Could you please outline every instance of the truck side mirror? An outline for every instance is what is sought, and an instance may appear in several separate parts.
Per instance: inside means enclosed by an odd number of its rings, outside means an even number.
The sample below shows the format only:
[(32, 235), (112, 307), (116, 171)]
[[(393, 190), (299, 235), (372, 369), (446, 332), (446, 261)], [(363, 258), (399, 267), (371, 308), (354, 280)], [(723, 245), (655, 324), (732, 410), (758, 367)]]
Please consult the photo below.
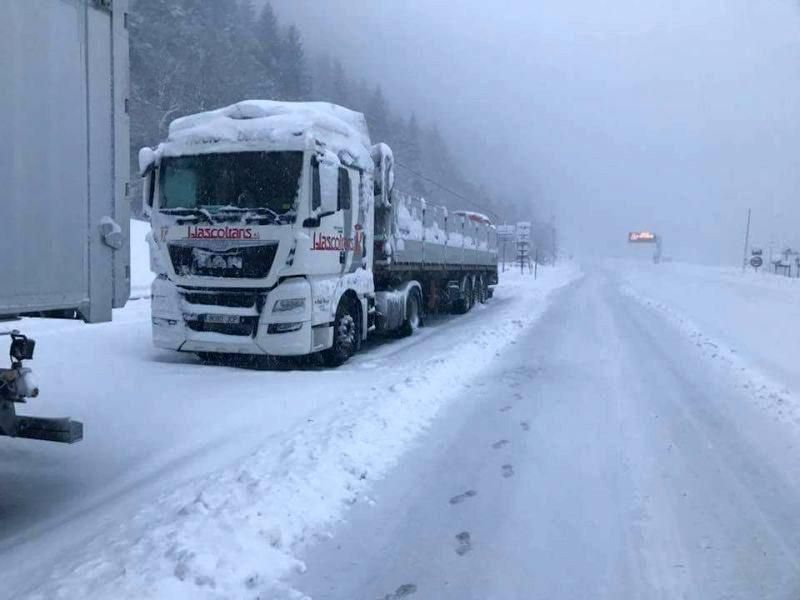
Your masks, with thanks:
[(151, 215), (154, 197), (155, 183), (155, 179), (154, 175), (157, 161), (157, 156), (154, 150), (148, 147), (140, 148), (138, 156), (139, 168), (140, 175), (144, 179), (143, 184), (142, 214), (148, 217)]
[(138, 154), (139, 170), (140, 176), (144, 177), (147, 173), (150, 170), (155, 166), (156, 160), (156, 153), (152, 148), (144, 147), (140, 149)]
[(338, 181), (339, 171), (338, 166), (330, 162), (312, 157), (312, 191), (311, 216), (303, 222), (303, 226), (311, 228), (320, 226), (322, 218), (332, 215), (337, 212), (338, 192)]
[(148, 218), (151, 216), (154, 199), (156, 176), (156, 172), (155, 168), (151, 168), (144, 176), (142, 194), (142, 214)]

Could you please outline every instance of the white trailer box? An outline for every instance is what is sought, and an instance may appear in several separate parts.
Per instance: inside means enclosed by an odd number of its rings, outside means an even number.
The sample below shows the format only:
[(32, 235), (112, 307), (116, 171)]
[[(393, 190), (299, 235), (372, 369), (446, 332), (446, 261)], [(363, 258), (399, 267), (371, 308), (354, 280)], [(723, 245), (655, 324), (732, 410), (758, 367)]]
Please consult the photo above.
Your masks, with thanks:
[(112, 307), (120, 307), (128, 300), (130, 284), (128, 183), (130, 166), (129, 156), (127, 0), (4, 0), (0, 9), (0, 225), (0, 316), (75, 309), (87, 322), (109, 321)]

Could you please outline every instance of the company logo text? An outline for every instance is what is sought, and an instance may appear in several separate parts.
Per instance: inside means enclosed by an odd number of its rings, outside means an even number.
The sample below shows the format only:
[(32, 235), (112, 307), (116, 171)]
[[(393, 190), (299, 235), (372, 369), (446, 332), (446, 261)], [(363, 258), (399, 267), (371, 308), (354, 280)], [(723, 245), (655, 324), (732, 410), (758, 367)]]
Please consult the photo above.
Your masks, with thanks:
[(362, 251), (363, 237), (363, 233), (357, 232), (355, 237), (349, 237), (342, 235), (328, 235), (313, 233), (312, 245), (311, 249), (317, 251), (341, 251), (358, 253)]
[(193, 226), (189, 225), (187, 235), (188, 239), (246, 240), (259, 239), (259, 233), (252, 228), (248, 227), (221, 227)]

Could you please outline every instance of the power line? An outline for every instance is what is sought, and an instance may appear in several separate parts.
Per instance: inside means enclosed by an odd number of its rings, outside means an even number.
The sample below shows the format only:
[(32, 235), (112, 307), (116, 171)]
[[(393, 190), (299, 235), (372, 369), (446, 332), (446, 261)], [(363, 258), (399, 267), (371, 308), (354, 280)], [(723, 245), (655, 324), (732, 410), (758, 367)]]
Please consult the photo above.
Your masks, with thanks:
[(474, 201), (431, 178), (424, 175), (407, 166), (402, 163), (395, 161), (395, 165), (405, 169), (412, 174), (436, 186), (442, 190), (465, 202), (475, 208), (484, 212), (489, 212), (494, 217), (495, 221), (499, 221), (499, 215), (493, 211), (480, 205)]

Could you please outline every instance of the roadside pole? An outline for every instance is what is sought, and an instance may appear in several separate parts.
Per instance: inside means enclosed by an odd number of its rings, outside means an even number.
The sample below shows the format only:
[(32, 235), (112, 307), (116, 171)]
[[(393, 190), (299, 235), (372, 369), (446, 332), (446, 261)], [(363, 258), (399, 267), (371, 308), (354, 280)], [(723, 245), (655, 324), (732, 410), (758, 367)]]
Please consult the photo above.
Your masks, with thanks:
[(537, 279), (538, 275), (538, 245), (535, 251), (534, 268), (534, 276), (535, 280)]
[(501, 250), (502, 254), (502, 272), (506, 272), (506, 261), (507, 263), (506, 250), (508, 241), (514, 241), (516, 232), (515, 227), (516, 226), (503, 224), (504, 225), (498, 225), (496, 231), (496, 236), (498, 243), (502, 246)]
[(747, 258), (749, 243), (750, 228), (751, 222), (751, 209), (748, 209), (747, 214), (746, 231), (745, 236), (743, 256), (742, 268), (742, 272), (744, 275), (746, 268), (747, 262)]

